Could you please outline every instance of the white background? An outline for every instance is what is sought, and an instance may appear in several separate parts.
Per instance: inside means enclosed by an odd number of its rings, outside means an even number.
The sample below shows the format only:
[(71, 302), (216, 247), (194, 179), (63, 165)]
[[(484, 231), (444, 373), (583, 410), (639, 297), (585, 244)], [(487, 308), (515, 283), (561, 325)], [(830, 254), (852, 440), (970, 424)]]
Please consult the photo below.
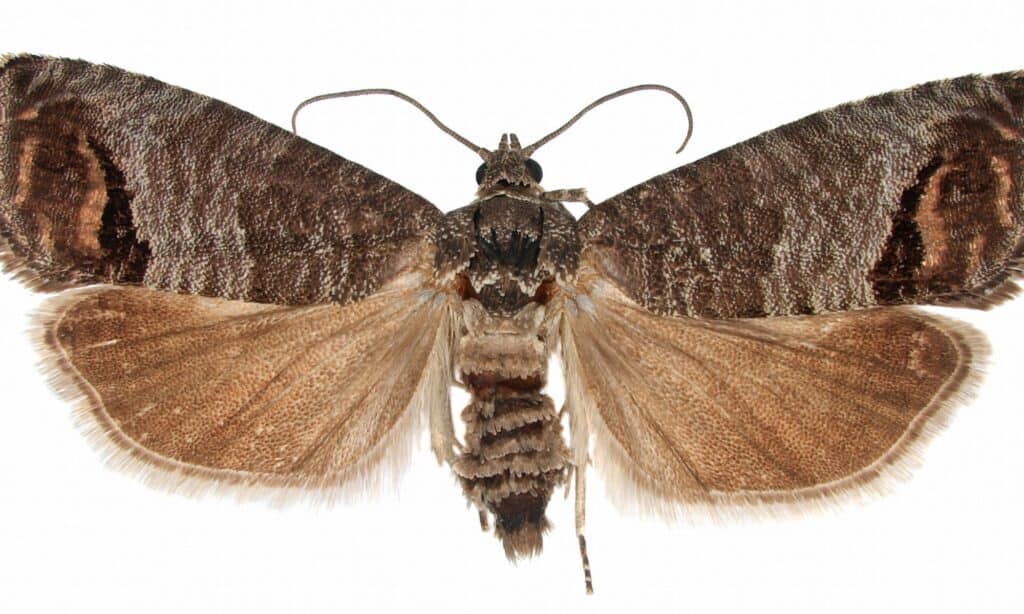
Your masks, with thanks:
[[(1021, 611), (1024, 543), (1024, 446), (1021, 380), (1024, 300), (984, 313), (956, 313), (990, 334), (994, 348), (985, 386), (927, 451), (922, 469), (887, 498), (810, 517), (719, 526), (704, 522), (674, 526), (621, 514), (608, 503), (600, 479), (592, 476), (588, 531), (597, 595), (584, 598), (570, 504), (557, 498), (548, 510), (555, 526), (542, 557), (511, 567), (493, 537), (482, 535), (447, 469), (439, 468), (422, 446), (399, 491), (356, 505), (319, 510), (303, 503), (286, 508), (165, 494), (108, 469), (72, 426), (67, 406), (50, 393), (23, 332), (37, 298), (6, 278), (0, 281), (0, 378), (0, 612), (177, 612), (551, 611), (748, 612)], [(642, 93), (602, 108), (538, 154), (548, 188), (587, 187), (596, 202), (653, 175), (783, 123), (837, 103), (937, 78), (1024, 68), (1024, 3), (844, 3), (838, 10), (817, 2), (771, 8), (760, 4), (538, 3), (521, 0), (497, 5), (475, 2), (280, 4), (254, 2), (217, 8), (183, 2), (133, 4), (16, 2), (5, 5), (0, 18), (0, 51), (34, 51), (111, 63), (223, 99), (284, 126), (296, 101), (319, 92), (361, 87), (394, 87), (417, 97), (471, 140), (492, 147), (502, 131), (516, 131), (527, 142), (552, 129), (593, 98), (625, 85), (656, 80), (685, 93), (696, 115), (695, 139), (681, 156), (671, 155), (686, 128), (682, 115), (668, 96)], [(447, 210), (469, 202), (477, 159), (399, 101), (377, 98), (325, 103), (302, 116), (300, 130), (309, 137), (396, 180)], [(555, 372), (552, 393), (562, 395)]]

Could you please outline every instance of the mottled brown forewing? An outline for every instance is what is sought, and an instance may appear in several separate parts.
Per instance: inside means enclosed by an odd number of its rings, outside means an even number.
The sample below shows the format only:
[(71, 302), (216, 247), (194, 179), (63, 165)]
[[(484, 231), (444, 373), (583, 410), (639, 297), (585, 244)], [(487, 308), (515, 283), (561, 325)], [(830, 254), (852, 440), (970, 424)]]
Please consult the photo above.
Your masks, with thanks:
[(374, 292), (412, 262), (442, 215), (437, 209), (413, 193), (364, 168), (225, 103), (116, 68), (63, 59), (17, 56), (0, 62), (0, 105), (5, 120), (0, 128), (0, 234), (6, 266), (42, 288), (98, 282), (140, 284), (159, 289), (256, 302), (295, 305), (356, 300)]
[(1024, 73), (1011, 73), (989, 77), (973, 76), (931, 83), (823, 111), (654, 178), (600, 204), (579, 220), (585, 259), (639, 304), (662, 315), (720, 318), (819, 313), (901, 303), (933, 303), (984, 306), (1005, 298), (1017, 287), (1007, 280), (1024, 248)]
[[(319, 489), (341, 485), (404, 448), (397, 440), (428, 413), (434, 453), (449, 461), (484, 523), (490, 513), (511, 559), (540, 552), (549, 497), (572, 473), (576, 487), (576, 529), (590, 590), (583, 517), (591, 437), (596, 439), (594, 463), (618, 479), (612, 491), (642, 503), (762, 504), (798, 502), (854, 490), (895, 471), (935, 428), (971, 380), (986, 344), (971, 328), (898, 305), (920, 302), (985, 307), (1009, 296), (1024, 248), (1024, 78), (1020, 73), (937, 82), (826, 110), (645, 182), (591, 209), (578, 223), (554, 198), (581, 190), (545, 192), (515, 136), (481, 157), (500, 168), (485, 171), (475, 202), (447, 215), (389, 180), (223, 103), (119, 69), (76, 61), (23, 56), (0, 60), (0, 255), (5, 266), (39, 288), (112, 283), (56, 296), (38, 322), (42, 339), (65, 392), (81, 400), (87, 420), (136, 467), (165, 469), (178, 484), (205, 477), (212, 483)], [(567, 380), (572, 449), (563, 446), (560, 415), (544, 391), (549, 356), (560, 343)], [(457, 442), (447, 398), (454, 371), (470, 393), (464, 442)]]

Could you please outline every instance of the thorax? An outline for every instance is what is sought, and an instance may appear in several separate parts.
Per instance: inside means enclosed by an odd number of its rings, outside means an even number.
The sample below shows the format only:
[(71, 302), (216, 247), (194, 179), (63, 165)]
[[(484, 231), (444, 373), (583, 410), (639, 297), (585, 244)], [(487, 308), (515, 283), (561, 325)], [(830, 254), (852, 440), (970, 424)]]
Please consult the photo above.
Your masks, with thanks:
[(535, 390), (542, 386), (557, 317), (556, 305), (551, 302), (562, 284), (576, 272), (578, 259), (575, 220), (562, 205), (518, 195), (498, 194), (448, 214), (438, 237), (437, 268), (455, 288), (461, 299), (461, 328), (456, 359), (459, 376), (467, 386), (529, 387)]

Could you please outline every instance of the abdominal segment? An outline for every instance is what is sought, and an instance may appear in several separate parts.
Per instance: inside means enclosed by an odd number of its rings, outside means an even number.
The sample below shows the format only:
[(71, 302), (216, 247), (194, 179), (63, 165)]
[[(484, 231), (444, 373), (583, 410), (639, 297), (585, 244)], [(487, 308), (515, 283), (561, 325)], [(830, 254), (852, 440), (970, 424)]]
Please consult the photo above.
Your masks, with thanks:
[(466, 310), (468, 329), (459, 344), (458, 362), (462, 380), (473, 396), (461, 415), (466, 425), (463, 453), (451, 464), (468, 499), (482, 511), (494, 515), (496, 536), (502, 540), (506, 554), (511, 559), (538, 554), (542, 548), (542, 534), (548, 527), (545, 509), (555, 487), (565, 483), (570, 455), (562, 437), (562, 428), (551, 398), (541, 392), (545, 382), (547, 359), (544, 345), (538, 338), (539, 314), (528, 313), (538, 307), (530, 307), (513, 318), (493, 318), (471, 307)]

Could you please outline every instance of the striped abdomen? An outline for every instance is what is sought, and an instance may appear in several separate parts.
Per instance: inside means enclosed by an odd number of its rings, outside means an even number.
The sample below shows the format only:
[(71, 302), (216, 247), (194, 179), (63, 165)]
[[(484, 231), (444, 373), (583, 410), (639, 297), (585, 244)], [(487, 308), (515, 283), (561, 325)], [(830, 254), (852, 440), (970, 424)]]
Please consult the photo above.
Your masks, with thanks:
[(539, 553), (542, 547), (542, 534), (548, 526), (545, 509), (555, 487), (565, 482), (569, 465), (569, 452), (562, 438), (562, 428), (551, 398), (541, 392), (545, 382), (548, 355), (540, 333), (544, 307), (533, 303), (512, 318), (494, 318), (467, 302), (466, 318), (467, 330), (459, 344), (458, 365), (462, 380), (473, 396), (462, 414), (466, 427), (463, 453), (452, 464), (468, 499), (484, 512), (495, 517), (495, 534), (502, 539), (507, 556), (512, 559)]

